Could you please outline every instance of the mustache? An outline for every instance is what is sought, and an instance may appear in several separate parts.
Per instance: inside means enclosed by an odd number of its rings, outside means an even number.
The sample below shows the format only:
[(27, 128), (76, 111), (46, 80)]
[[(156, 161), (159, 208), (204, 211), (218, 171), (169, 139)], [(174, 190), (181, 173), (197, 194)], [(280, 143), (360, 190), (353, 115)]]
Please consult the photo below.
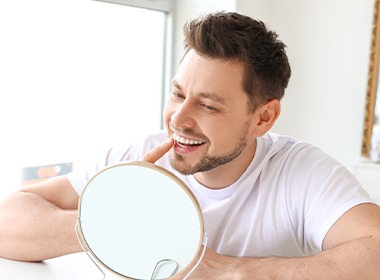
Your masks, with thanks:
[(178, 128), (173, 125), (170, 122), (169, 127), (172, 131), (182, 135), (191, 137), (204, 140), (208, 140), (208, 139), (203, 133), (195, 132), (193, 129), (189, 128)]

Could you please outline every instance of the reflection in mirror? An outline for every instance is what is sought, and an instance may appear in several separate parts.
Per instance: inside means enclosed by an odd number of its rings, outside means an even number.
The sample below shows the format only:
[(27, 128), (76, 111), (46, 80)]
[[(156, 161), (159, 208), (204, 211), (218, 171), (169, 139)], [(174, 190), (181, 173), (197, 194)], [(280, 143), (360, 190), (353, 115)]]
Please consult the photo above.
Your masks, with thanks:
[(379, 4), (380, 0), (375, 0), (374, 15), (373, 19), (372, 34), (370, 57), (370, 62), (368, 76), (368, 81), (365, 110), (365, 118), (363, 131), (362, 154), (365, 157), (370, 157), (375, 162), (380, 162), (380, 92), (378, 95), (379, 67), (380, 31), (380, 10)]
[(124, 162), (106, 168), (95, 175), (87, 184), (81, 195), (78, 208), (79, 212), (76, 230), (83, 249), (103, 274), (104, 278), (108, 272), (130, 279), (165, 279), (191, 269), (188, 276), (197, 266), (201, 260), (206, 247), (202, 250), (202, 242), (207, 242), (207, 235), (204, 231), (202, 213), (195, 197), (188, 187), (177, 177), (170, 172), (156, 165), (144, 162)]

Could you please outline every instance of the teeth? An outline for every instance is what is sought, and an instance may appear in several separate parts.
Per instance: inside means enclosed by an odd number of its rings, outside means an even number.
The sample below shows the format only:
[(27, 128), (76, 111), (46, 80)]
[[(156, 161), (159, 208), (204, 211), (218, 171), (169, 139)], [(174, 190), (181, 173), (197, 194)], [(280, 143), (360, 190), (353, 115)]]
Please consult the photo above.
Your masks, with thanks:
[(204, 143), (206, 142), (201, 140), (187, 139), (176, 134), (174, 134), (174, 139), (181, 144), (188, 145), (199, 145)]

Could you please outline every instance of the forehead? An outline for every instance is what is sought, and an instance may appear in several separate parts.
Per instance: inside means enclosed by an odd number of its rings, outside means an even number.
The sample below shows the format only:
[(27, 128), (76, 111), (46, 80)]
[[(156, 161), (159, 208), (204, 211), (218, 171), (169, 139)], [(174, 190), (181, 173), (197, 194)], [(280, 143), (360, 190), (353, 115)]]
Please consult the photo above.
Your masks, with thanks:
[(193, 50), (190, 50), (183, 59), (173, 80), (173, 86), (179, 87), (183, 91), (203, 93), (212, 92), (224, 95), (234, 93), (234, 95), (241, 93), (245, 95), (243, 88), (244, 67), (243, 63), (229, 60), (211, 58), (200, 55)]

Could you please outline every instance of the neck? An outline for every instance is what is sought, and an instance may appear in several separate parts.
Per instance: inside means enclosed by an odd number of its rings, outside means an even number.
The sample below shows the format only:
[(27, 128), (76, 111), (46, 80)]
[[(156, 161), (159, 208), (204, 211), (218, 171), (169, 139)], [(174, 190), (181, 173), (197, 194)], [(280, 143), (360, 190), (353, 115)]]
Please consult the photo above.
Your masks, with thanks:
[(233, 160), (223, 165), (217, 167), (211, 170), (194, 174), (194, 178), (201, 184), (207, 188), (214, 189), (220, 189), (225, 188), (237, 181), (242, 175), (246, 170), (252, 161), (254, 157), (256, 150), (257, 143), (255, 138), (254, 141), (250, 142), (240, 155)]

